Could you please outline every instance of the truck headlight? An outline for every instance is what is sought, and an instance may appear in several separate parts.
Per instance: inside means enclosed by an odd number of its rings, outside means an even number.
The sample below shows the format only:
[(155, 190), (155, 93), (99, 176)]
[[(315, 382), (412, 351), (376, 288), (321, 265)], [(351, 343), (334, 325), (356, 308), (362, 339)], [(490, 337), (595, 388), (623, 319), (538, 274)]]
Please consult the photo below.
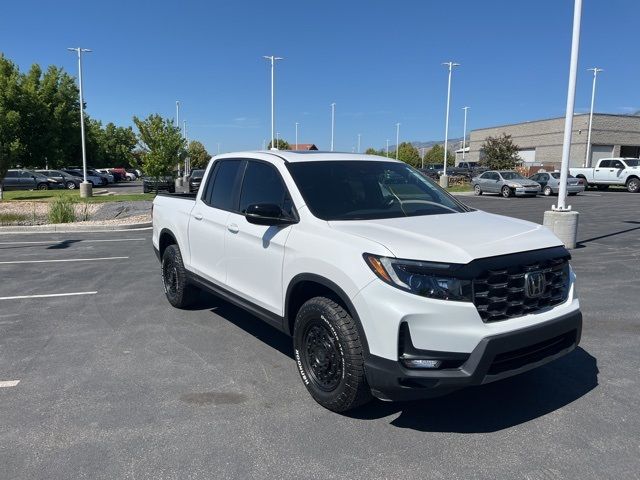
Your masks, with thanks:
[(441, 263), (407, 260), (378, 256), (370, 254), (363, 254), (365, 261), (378, 278), (391, 285), (403, 290), (425, 297), (443, 300), (462, 301), (470, 302), (472, 298), (472, 286), (470, 280), (461, 279), (448, 275), (453, 265)]

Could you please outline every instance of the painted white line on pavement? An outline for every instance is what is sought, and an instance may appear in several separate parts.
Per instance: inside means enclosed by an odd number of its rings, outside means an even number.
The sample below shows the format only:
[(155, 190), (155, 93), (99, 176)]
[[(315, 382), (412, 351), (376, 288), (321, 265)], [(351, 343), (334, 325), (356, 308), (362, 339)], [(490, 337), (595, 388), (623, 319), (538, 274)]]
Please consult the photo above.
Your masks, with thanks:
[(20, 380), (11, 380), (9, 381), (0, 381), (0, 388), (14, 387), (18, 385), (20, 382)]
[(91, 291), (89, 292), (75, 292), (69, 293), (47, 294), (42, 294), (28, 295), (16, 296), (0, 297), (0, 300), (14, 300), (19, 299), (42, 298), (64, 297), (69, 296), (92, 295), (97, 294), (97, 291)]
[(76, 240), (70, 239), (61, 240), (41, 241), (30, 241), (8, 242), (0, 242), (0, 245), (22, 245), (20, 244), (28, 245), (51, 244), (55, 244), (73, 241), (75, 243), (87, 243), (110, 242), (140, 241), (148, 240), (146, 238), (127, 238), (123, 239), (80, 239)]
[(20, 264), (43, 263), (51, 263), (70, 262), (93, 261), (111, 260), (122, 259), (129, 259), (129, 256), (117, 256), (115, 257), (104, 257), (92, 258), (70, 259), (63, 259), (41, 260), (36, 260), (14, 261), (4, 261), (0, 262), (0, 265), (5, 264)]

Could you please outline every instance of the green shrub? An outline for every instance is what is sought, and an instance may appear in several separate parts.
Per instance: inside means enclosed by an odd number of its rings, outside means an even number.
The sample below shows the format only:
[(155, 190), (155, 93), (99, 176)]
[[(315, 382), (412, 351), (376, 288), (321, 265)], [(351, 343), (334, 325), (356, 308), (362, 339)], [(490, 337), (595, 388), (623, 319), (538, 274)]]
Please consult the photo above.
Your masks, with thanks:
[(27, 216), (13, 213), (0, 213), (0, 226), (9, 225), (20, 222), (26, 220)]
[(48, 221), (53, 224), (62, 223), (70, 223), (75, 221), (75, 214), (74, 203), (71, 198), (64, 196), (58, 197), (50, 204), (48, 214)]

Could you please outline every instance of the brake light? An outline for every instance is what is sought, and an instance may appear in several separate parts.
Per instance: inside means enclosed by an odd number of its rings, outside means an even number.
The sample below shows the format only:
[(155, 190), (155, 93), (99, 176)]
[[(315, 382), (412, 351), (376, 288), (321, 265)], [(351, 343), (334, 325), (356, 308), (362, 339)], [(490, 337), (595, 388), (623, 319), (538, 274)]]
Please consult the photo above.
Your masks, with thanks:
[(582, 179), (578, 179), (578, 184), (581, 185), (584, 183)]

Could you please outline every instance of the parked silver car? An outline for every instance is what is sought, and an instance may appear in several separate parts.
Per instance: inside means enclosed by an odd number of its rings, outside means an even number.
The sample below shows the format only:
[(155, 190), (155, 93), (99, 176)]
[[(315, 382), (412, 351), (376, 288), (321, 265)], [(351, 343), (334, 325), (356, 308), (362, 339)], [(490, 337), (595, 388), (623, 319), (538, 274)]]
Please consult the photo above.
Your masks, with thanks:
[(484, 193), (494, 193), (501, 194), (503, 197), (536, 195), (540, 192), (541, 188), (540, 184), (523, 176), (515, 171), (503, 171), (489, 170), (472, 179), (472, 184), (476, 195), (481, 195)]
[[(532, 180), (540, 184), (541, 186), (542, 192), (546, 197), (554, 194), (558, 194), (560, 186), (560, 172), (541, 172), (528, 177)], [(567, 181), (567, 194), (573, 196), (585, 191), (585, 187), (584, 183), (582, 180), (569, 175)]]

